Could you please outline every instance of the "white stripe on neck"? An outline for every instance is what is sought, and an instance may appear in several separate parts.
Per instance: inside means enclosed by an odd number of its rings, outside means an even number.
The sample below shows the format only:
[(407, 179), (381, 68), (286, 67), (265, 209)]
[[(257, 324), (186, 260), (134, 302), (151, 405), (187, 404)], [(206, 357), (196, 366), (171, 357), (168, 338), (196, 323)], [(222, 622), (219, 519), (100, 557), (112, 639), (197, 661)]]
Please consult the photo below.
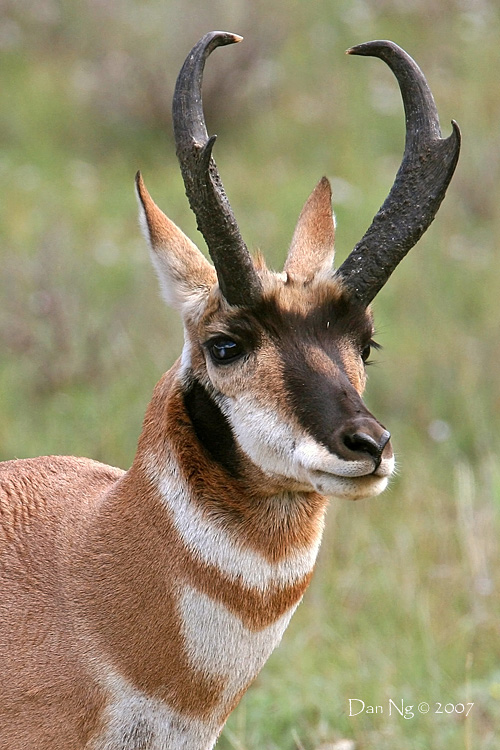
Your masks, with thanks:
[[(188, 485), (180, 478), (177, 466), (172, 460), (160, 468), (156, 458), (150, 454), (146, 469), (149, 478), (157, 487), (164, 503), (170, 512), (176, 529), (184, 544), (193, 555), (202, 562), (218, 567), (221, 572), (232, 580), (239, 580), (243, 585), (262, 591), (275, 586), (283, 587), (294, 584), (312, 571), (315, 563), (321, 539), (322, 526), (312, 547), (296, 549), (285, 559), (277, 563), (272, 563), (265, 559), (263, 555), (242, 545), (215, 520), (211, 522), (189, 497), (190, 490)], [(275, 502), (283, 502), (285, 498), (277, 498)]]

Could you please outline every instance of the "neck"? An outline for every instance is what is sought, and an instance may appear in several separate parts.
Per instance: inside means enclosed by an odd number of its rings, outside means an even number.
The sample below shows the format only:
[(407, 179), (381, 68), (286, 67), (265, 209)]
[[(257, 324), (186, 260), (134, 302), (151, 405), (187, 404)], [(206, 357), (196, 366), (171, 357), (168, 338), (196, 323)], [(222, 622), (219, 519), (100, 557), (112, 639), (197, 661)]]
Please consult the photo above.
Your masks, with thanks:
[[(234, 452), (230, 469), (202, 439), (206, 429), (197, 421), (176, 371), (168, 373), (157, 386), (147, 412), (135, 462), (107, 499), (92, 552), (110, 563), (100, 594), (117, 602), (111, 616), (108, 608), (96, 613), (95, 630), (105, 638), (110, 655), (127, 684), (166, 703), (172, 711), (210, 728), (216, 735), (232, 709), (278, 643), (311, 578), (320, 539), (326, 500), (320, 495), (269, 488), (238, 451)], [(149, 643), (147, 655), (143, 643)]]
[(177, 368), (173, 368), (157, 385), (146, 415), (134, 467), (157, 488), (163, 505), (178, 519), (180, 534), (189, 547), (190, 525), (207, 524), (212, 530), (216, 528), (235, 544), (273, 564), (317, 548), (321, 538), (326, 499), (315, 492), (295, 492), (285, 479), (279, 480), (263, 473), (243, 453), (237, 444), (228, 421), (204, 386), (194, 379), (186, 386), (177, 376)]

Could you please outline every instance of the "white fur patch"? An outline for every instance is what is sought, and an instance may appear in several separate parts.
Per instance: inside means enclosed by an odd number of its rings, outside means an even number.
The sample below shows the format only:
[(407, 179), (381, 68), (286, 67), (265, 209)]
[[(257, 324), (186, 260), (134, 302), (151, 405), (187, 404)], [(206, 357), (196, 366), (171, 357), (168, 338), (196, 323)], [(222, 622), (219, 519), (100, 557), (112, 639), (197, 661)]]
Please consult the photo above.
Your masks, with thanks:
[[(155, 459), (151, 457), (148, 468), (150, 477), (158, 488), (165, 504), (171, 512), (176, 529), (187, 548), (201, 561), (218, 567), (222, 574), (260, 591), (276, 586), (282, 587), (293, 584), (312, 571), (314, 566), (321, 539), (321, 534), (316, 538), (314, 545), (307, 549), (298, 549), (278, 563), (271, 563), (257, 552), (243, 547), (224, 529), (214, 521), (210, 521), (190, 498), (188, 486), (183, 483), (173, 462), (166, 466), (159, 468)], [(277, 498), (276, 502), (287, 502), (286, 497)]]
[[(293, 454), (298, 439), (302, 436), (298, 429), (293, 429), (291, 425), (284, 421), (281, 415), (267, 406), (262, 406), (251, 394), (241, 394), (236, 400), (222, 395), (216, 399), (219, 406), (231, 424), (238, 442), (242, 449), (257, 466), (270, 475), (300, 479), (294, 470), (293, 461)], [(306, 483), (305, 489), (311, 489)]]
[[(332, 474), (339, 477), (354, 478), (370, 475), (374, 468), (374, 462), (372, 458), (368, 457), (362, 460), (345, 460), (332, 453), (326, 448), (310, 437), (304, 437), (299, 442), (294, 452), (294, 458), (305, 470), (313, 472), (317, 471)], [(383, 460), (379, 468), (379, 476), (387, 476), (392, 472), (394, 461), (393, 457)]]
[(297, 605), (293, 606), (273, 624), (259, 632), (249, 632), (239, 619), (231, 614), (226, 608), (190, 587), (181, 590), (180, 602), (187, 653), (194, 668), (210, 675), (224, 677), (226, 683), (219, 705), (207, 721), (186, 717), (170, 708), (167, 704), (138, 690), (110, 666), (100, 662), (96, 677), (108, 694), (108, 703), (103, 719), (103, 726), (98, 735), (87, 744), (86, 750), (212, 750), (223, 726), (228, 706), (239, 692), (253, 680), (279, 642)]
[(374, 475), (374, 463), (372, 458), (355, 461), (346, 461), (330, 451), (308, 434), (284, 421), (280, 414), (267, 406), (263, 406), (251, 395), (244, 394), (237, 399), (219, 396), (217, 402), (232, 426), (240, 446), (253, 462), (270, 475), (281, 476), (296, 480), (302, 490), (315, 490), (324, 495), (350, 499), (373, 496), (380, 493), (387, 485), (388, 479), (394, 468), (394, 458), (384, 459)]
[(226, 680), (222, 704), (231, 700), (254, 679), (280, 641), (284, 632), (297, 605), (293, 606), (275, 622), (259, 631), (255, 632), (247, 629), (239, 618), (231, 613), (226, 607), (193, 588), (184, 587), (180, 596), (180, 604), (183, 621), (183, 632), (185, 640), (185, 646), (193, 668), (211, 676), (218, 676)]
[(181, 356), (179, 376), (182, 380), (190, 372), (191, 366), (191, 346), (189, 338), (187, 335), (186, 331), (184, 331), (184, 343)]
[(109, 696), (109, 702), (104, 719), (104, 726), (98, 737), (88, 743), (85, 750), (163, 750), (212, 750), (222, 727), (220, 722), (212, 721), (206, 722), (182, 716), (168, 707), (165, 703), (150, 697), (136, 689), (119, 675), (109, 670), (106, 680), (106, 686)]

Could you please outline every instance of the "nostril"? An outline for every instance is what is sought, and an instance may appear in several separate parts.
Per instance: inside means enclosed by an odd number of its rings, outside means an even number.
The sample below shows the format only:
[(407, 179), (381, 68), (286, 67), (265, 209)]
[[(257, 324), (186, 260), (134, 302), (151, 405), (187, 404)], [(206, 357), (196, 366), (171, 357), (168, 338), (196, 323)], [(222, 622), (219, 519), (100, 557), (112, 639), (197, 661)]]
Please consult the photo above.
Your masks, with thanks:
[(362, 432), (357, 432), (350, 434), (344, 436), (344, 445), (351, 451), (358, 453), (366, 453), (375, 459), (377, 466), (380, 462), (383, 451), (390, 439), (390, 433), (385, 429), (377, 439), (366, 433)]
[(354, 452), (360, 452), (367, 453), (374, 457), (378, 457), (380, 450), (377, 442), (370, 436), (365, 433), (359, 432), (344, 436), (344, 443), (348, 449)]

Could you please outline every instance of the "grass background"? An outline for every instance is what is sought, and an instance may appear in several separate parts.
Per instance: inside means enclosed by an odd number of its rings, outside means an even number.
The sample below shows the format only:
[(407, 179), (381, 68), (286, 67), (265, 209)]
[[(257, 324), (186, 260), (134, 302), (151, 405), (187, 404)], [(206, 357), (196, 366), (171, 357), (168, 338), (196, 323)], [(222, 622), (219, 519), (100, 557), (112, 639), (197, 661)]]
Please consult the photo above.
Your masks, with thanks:
[[(261, 248), (272, 265), (280, 268), (301, 205), (322, 173), (332, 178), (338, 225), (338, 254), (341, 261), (358, 240), (389, 190), (403, 150), (404, 122), (397, 86), (381, 61), (343, 56), (346, 47), (375, 38), (392, 38), (416, 57), (432, 86), (446, 136), (452, 116), (461, 126), (464, 144), (458, 170), (436, 221), (375, 301), (378, 338), (384, 348), (371, 372), (365, 401), (392, 432), (400, 473), (382, 498), (355, 504), (332, 502), (315, 578), (281, 645), (229, 721), (220, 743), (221, 750), (316, 750), (345, 740), (344, 748), (388, 750), (494, 750), (500, 737), (499, 524), (500, 306), (500, 184), (499, 10), (495, 0), (320, 0), (232, 1), (4, 0), (0, 4), (0, 258), (0, 459), (50, 453), (86, 455), (126, 468), (131, 462), (152, 385), (181, 352), (181, 326), (175, 314), (163, 308), (137, 224), (132, 176), (139, 167), (156, 201), (197, 241), (175, 158), (169, 111), (174, 79), (190, 46), (205, 32), (218, 27), (245, 35), (245, 43), (215, 52), (207, 68), (204, 95), (209, 131), (219, 133), (215, 156), (248, 246)], [(388, 700), (415, 706), (427, 700), (432, 710), (408, 720), (388, 711)], [(475, 702), (467, 720), (456, 714), (435, 714), (436, 704)], [(349, 697), (384, 707), (384, 713), (349, 716)]]

